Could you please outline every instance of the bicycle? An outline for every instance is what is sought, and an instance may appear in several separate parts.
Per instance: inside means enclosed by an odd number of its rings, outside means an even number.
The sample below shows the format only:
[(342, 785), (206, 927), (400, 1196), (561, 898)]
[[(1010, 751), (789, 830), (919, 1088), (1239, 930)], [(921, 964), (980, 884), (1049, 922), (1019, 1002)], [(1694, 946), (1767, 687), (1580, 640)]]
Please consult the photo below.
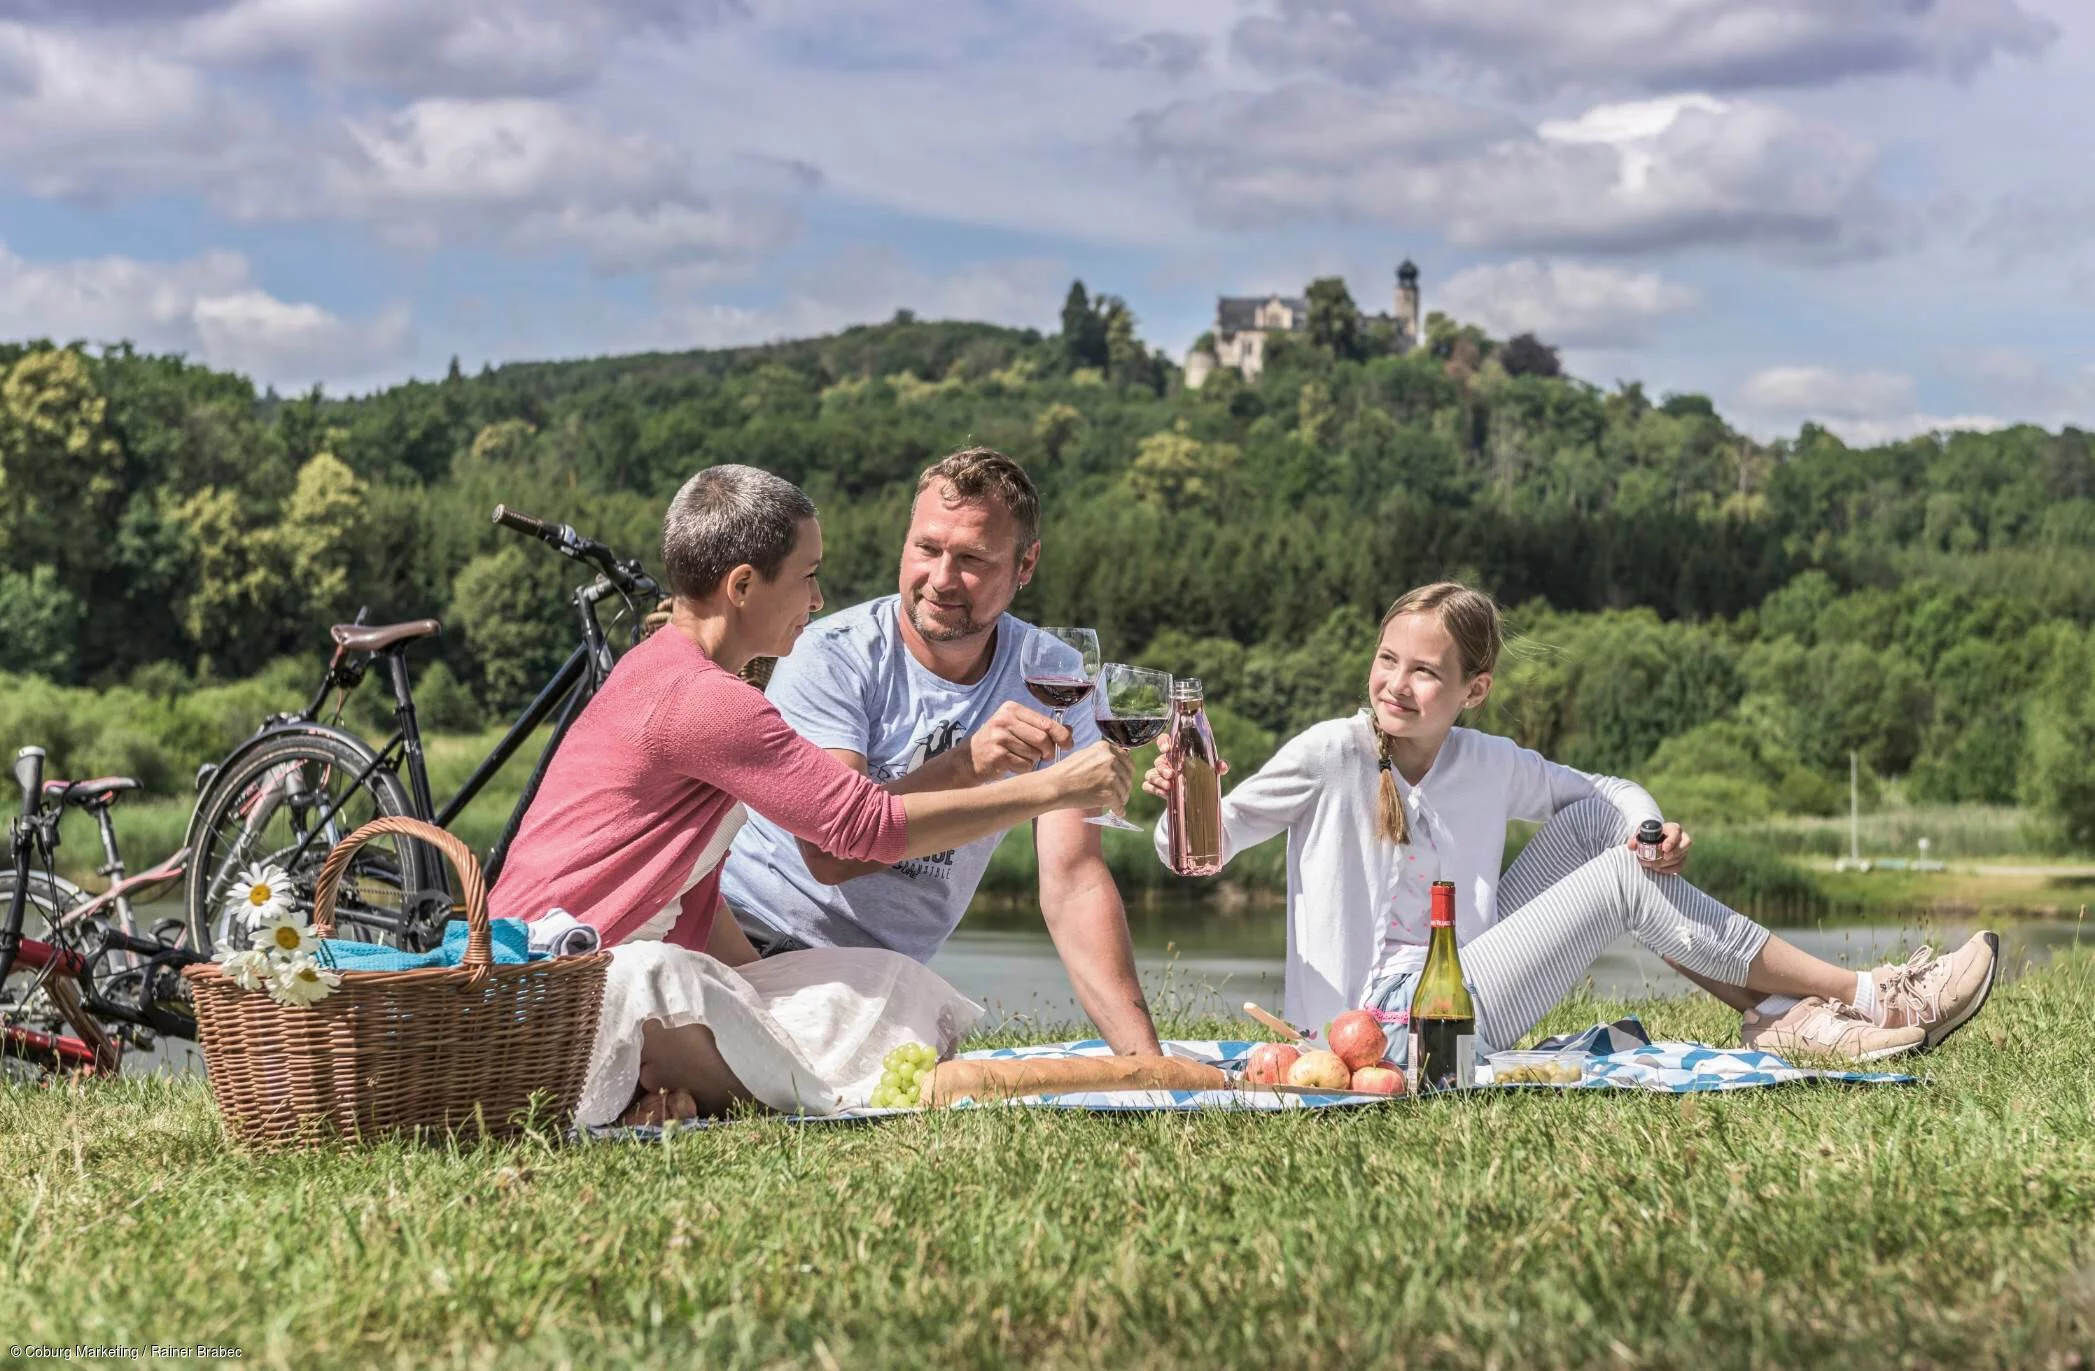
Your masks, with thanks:
[[(127, 876), (109, 809), (121, 795), (143, 788), (134, 778), (113, 776), (73, 782), (42, 779), (46, 752), (32, 745), (18, 752), (13, 771), (24, 796), (20, 813), (10, 824), (11, 867), (0, 879), (6, 914), (0, 924), (0, 1055), (11, 1074), (116, 1074), (124, 1049), (149, 1047), (157, 1035), (195, 1040), (198, 1032), (180, 969), (203, 958), (187, 947), (181, 921), (163, 921), (149, 937), (138, 932), (131, 898), (183, 878), (188, 853), (181, 851), (136, 876)], [(97, 873), (112, 878), (109, 888), (94, 896), (56, 875), (52, 862), (67, 809), (85, 810), (96, 820), (106, 860)], [(24, 935), (32, 909), (38, 925)]]
[[(496, 505), (493, 523), (539, 540), (596, 573), (572, 594), (581, 641), (460, 788), (439, 810), (433, 802), (405, 655), (408, 645), (441, 632), (434, 618), (371, 627), (359, 621), (330, 628), (335, 651), (310, 702), (297, 713), (274, 716), (221, 764), (198, 773), (199, 800), (184, 843), (191, 855), (183, 913), (192, 945), (207, 953), (229, 939), (235, 916), (224, 898), (242, 872), (266, 861), (291, 875), (295, 898), (310, 908), (313, 880), (327, 852), (371, 817), (415, 817), (447, 828), (543, 722), (554, 719), (552, 733), (483, 868), (491, 888), (498, 878), (508, 849), (566, 731), (606, 679), (615, 661), (597, 606), (613, 596), (623, 604), (613, 623), (630, 620), (637, 634), (643, 605), (651, 609), (662, 591), (636, 559), (623, 558), (565, 524), (543, 521)], [(446, 865), (437, 855), (412, 839), (382, 839), (359, 849), (337, 892), (337, 936), (361, 937), (414, 951), (439, 944), (454, 901)], [(343, 703), (373, 667), (383, 667), (394, 697), (395, 732), (378, 748), (338, 724)], [(320, 718), (330, 692), (339, 692), (332, 719)]]

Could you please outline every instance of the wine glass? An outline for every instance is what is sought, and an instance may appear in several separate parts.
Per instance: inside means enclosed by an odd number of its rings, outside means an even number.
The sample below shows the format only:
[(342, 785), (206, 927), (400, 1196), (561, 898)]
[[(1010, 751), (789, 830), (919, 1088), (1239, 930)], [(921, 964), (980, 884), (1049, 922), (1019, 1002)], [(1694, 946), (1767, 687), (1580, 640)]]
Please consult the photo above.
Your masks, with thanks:
[[(1128, 752), (1154, 741), (1165, 731), (1170, 718), (1172, 677), (1167, 673), (1119, 663), (1107, 663), (1100, 670), (1094, 704), (1095, 717), (1101, 736), (1117, 747)], [(1091, 824), (1131, 831), (1143, 831), (1120, 814), (1106, 813), (1085, 820)]]
[(1101, 660), (1096, 632), (1089, 628), (1065, 627), (1037, 627), (1027, 636), (1022, 650), (1021, 669), (1028, 691), (1044, 707), (1053, 711), (1056, 723), (1062, 723), (1065, 712), (1091, 695)]

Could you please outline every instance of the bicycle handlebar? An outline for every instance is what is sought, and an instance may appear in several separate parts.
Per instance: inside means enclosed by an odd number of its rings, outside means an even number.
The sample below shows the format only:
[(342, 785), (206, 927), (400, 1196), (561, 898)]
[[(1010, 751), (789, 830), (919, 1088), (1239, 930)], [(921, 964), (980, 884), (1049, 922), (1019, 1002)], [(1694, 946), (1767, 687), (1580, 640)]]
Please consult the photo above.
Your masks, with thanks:
[(23, 797), (22, 814), (26, 817), (36, 814), (42, 795), (42, 777), (46, 753), (41, 747), (30, 745), (20, 749), (13, 767), (13, 773), (21, 788)]
[(626, 594), (651, 594), (660, 592), (657, 583), (645, 573), (637, 561), (622, 561), (604, 544), (580, 534), (569, 525), (538, 519), (498, 503), (493, 510), (492, 522), (516, 532), (542, 540), (569, 557), (593, 565)]
[[(506, 505), (496, 504), (492, 517), (493, 522), (517, 532), (555, 542), (560, 541), (546, 522), (510, 509)], [(571, 535), (573, 530), (564, 530)]]

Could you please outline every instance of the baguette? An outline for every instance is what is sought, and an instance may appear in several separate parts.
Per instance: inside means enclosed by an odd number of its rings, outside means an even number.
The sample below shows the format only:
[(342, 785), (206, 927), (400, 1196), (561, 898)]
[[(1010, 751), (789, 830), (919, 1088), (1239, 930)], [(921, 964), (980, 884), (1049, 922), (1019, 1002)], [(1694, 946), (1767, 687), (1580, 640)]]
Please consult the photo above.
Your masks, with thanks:
[(943, 1061), (923, 1079), (922, 1103), (939, 1108), (964, 1098), (987, 1099), (1088, 1090), (1172, 1089), (1177, 1090), (1222, 1089), (1228, 1085), (1224, 1071), (1214, 1066), (1179, 1058), (1149, 1055), (1021, 1060), (976, 1059)]

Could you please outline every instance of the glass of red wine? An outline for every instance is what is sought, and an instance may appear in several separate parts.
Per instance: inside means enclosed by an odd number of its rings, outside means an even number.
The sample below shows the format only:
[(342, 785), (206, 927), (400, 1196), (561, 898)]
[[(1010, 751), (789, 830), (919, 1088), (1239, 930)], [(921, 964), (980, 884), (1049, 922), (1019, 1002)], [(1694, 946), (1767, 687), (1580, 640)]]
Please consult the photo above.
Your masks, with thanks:
[(1057, 723), (1061, 723), (1067, 710), (1091, 696), (1100, 664), (1100, 651), (1096, 632), (1089, 628), (1065, 627), (1037, 627), (1026, 638), (1022, 652), (1021, 671), (1029, 692), (1043, 707), (1052, 710)]
[[(1156, 740), (1165, 730), (1169, 722), (1172, 679), (1168, 673), (1117, 663), (1107, 663), (1100, 669), (1094, 704), (1095, 721), (1102, 737), (1123, 751), (1132, 751)], [(1106, 813), (1085, 820), (1091, 824), (1131, 831), (1143, 831), (1139, 825), (1130, 822), (1121, 814)]]

